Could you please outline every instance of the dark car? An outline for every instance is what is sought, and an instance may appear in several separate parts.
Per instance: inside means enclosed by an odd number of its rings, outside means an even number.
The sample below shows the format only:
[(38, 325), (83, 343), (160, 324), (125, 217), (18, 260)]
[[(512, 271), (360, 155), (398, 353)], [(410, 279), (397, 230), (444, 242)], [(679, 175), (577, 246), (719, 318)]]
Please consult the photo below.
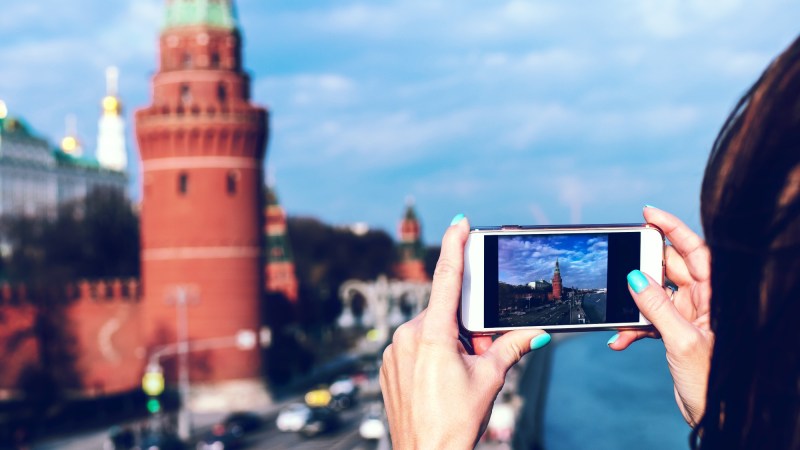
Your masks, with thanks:
[(185, 444), (174, 434), (158, 432), (151, 433), (148, 433), (142, 436), (140, 443), (138, 446), (133, 447), (134, 450), (185, 450), (186, 448)]
[(236, 449), (241, 446), (241, 437), (243, 432), (235, 433), (224, 425), (220, 423), (213, 426), (211, 430), (205, 434), (202, 438), (197, 441), (196, 448), (198, 450), (225, 450)]
[(326, 408), (311, 408), (311, 412), (306, 422), (300, 430), (301, 434), (306, 437), (313, 437), (317, 435), (330, 432), (336, 430), (340, 425), (340, 419), (338, 414), (330, 408), (324, 407)]
[(225, 417), (222, 422), (225, 428), (229, 430), (235, 434), (240, 436), (262, 428), (264, 424), (263, 418), (256, 413), (244, 411), (234, 412)]
[(113, 426), (109, 431), (107, 440), (104, 443), (103, 450), (129, 450), (134, 448), (136, 437), (132, 429), (125, 427)]

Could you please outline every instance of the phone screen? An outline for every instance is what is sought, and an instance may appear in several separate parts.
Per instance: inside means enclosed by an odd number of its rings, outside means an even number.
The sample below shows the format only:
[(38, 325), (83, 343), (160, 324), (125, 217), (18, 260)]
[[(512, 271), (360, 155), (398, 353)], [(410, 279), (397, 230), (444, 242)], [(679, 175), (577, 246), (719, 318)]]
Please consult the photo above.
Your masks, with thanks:
[(484, 236), (484, 303), (484, 327), (489, 328), (566, 325), (582, 325), (639, 322), (639, 312), (628, 291), (626, 276), (632, 270), (640, 268), (641, 233), (637, 232), (611, 233), (517, 234), (488, 235)]

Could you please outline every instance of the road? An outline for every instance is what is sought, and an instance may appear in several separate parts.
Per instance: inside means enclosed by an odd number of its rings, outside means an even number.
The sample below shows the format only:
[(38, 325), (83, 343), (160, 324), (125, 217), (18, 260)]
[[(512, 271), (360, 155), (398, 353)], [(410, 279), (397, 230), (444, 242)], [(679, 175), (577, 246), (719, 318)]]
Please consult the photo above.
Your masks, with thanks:
[(252, 434), (244, 443), (244, 449), (259, 449), (268, 448), (272, 450), (295, 449), (316, 450), (352, 450), (373, 450), (377, 449), (377, 442), (363, 440), (359, 435), (358, 430), (363, 413), (361, 404), (341, 413), (342, 427), (334, 432), (324, 434), (311, 438), (305, 438), (298, 433), (281, 432), (276, 427), (274, 421), (268, 422), (264, 431)]

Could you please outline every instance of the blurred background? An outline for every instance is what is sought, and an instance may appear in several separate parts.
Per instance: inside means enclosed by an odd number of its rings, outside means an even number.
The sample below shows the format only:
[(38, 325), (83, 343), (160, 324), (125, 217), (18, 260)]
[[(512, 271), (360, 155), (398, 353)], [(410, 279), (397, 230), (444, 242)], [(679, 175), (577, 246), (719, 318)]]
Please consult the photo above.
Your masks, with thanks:
[[(395, 327), (425, 307), (440, 236), (455, 213), (465, 213), (474, 225), (639, 222), (644, 203), (670, 210), (699, 232), (699, 189), (708, 151), (728, 112), (775, 55), (796, 37), (799, 5), (786, 1), (569, 1), (398, 1), (119, 0), (35, 1), (4, 4), (0, 22), (0, 351), (0, 448), (288, 448), (387, 448), (387, 430), (376, 378), (381, 352)], [(686, 448), (689, 432), (675, 405), (660, 342), (645, 341), (618, 355), (604, 347), (611, 332), (561, 336), (510, 374), (482, 448)]]

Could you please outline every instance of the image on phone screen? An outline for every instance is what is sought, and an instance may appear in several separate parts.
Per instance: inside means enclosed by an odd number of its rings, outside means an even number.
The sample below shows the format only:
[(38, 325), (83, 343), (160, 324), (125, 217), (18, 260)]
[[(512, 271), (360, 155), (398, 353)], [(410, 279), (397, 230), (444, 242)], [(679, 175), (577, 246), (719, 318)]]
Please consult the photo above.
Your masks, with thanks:
[(640, 235), (636, 233), (567, 233), (563, 234), (514, 234), (485, 236), (485, 326), (499, 328), (537, 326), (587, 325), (634, 322), (639, 321), (639, 313), (627, 290), (626, 276), (629, 271), (639, 268)]
[(564, 235), (522, 235), (498, 237), (498, 324), (507, 327), (524, 326), (531, 323), (541, 325), (561, 325), (606, 323), (606, 309), (608, 260), (608, 236), (603, 234), (568, 234)]

